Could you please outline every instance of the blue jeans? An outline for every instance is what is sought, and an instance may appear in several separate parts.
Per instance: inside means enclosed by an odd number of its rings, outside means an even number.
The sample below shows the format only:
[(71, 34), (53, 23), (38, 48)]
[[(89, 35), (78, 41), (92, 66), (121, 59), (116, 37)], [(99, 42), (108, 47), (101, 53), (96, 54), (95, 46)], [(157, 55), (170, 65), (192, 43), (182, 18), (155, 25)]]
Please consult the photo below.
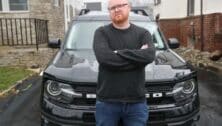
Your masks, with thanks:
[(122, 119), (123, 125), (126, 126), (146, 126), (146, 125), (148, 118), (148, 107), (146, 103), (146, 101), (138, 103), (129, 103), (103, 102), (97, 100), (96, 103), (96, 112), (95, 116), (96, 120), (96, 126), (117, 126), (120, 119)]

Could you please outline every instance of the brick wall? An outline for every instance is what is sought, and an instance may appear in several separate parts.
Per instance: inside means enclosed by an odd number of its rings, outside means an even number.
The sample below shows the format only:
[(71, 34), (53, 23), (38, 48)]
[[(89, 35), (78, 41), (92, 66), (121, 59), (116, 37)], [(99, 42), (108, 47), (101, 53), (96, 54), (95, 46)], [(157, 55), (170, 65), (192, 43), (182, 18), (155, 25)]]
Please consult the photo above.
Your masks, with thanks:
[(180, 25), (180, 20), (174, 19), (176, 20), (161, 20), (160, 23), (161, 30), (164, 32), (166, 38), (170, 38), (174, 37), (179, 38), (180, 34), (180, 27), (179, 23)]
[[(160, 20), (159, 24), (167, 39), (172, 37), (176, 37), (180, 41), (182, 46), (184, 46), (192, 48), (201, 49), (201, 39), (200, 37), (201, 33), (201, 29), (200, 16), (191, 16), (193, 17), (189, 17), (180, 19), (164, 19)], [(211, 52), (215, 50), (222, 50), (222, 14), (220, 13), (214, 13), (212, 14), (204, 15), (204, 51), (208, 51)]]

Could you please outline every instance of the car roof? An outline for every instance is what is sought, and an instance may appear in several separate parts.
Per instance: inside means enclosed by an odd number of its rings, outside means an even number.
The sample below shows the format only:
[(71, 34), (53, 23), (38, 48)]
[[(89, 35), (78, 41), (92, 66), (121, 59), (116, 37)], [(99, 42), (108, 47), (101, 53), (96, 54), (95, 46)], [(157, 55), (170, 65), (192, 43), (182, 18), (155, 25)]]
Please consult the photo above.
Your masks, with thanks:
[[(74, 18), (73, 20), (78, 21), (110, 21), (109, 13), (105, 11), (91, 11), (85, 14), (80, 15)], [(145, 21), (150, 22), (152, 21), (151, 17), (142, 15), (141, 14), (137, 14), (133, 12), (130, 12), (129, 20), (130, 19), (132, 21)]]

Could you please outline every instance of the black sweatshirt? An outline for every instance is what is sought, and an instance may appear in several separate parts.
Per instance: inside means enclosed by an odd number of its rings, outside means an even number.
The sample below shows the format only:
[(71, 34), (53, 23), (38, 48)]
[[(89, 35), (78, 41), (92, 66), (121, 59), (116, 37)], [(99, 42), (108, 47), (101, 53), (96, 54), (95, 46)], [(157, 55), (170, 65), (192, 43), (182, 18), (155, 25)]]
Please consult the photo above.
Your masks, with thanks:
[[(150, 33), (146, 30), (133, 24), (131, 24), (129, 28), (123, 30), (117, 29), (111, 24), (103, 27), (98, 28), (95, 33), (94, 38), (93, 47), (97, 60), (99, 64), (99, 69), (97, 91), (97, 99), (102, 101), (113, 102), (128, 102), (126, 103), (135, 102), (140, 102), (145, 100), (145, 66), (153, 61), (155, 57), (155, 50)], [(140, 49), (144, 44), (148, 44), (149, 47), (146, 49)]]

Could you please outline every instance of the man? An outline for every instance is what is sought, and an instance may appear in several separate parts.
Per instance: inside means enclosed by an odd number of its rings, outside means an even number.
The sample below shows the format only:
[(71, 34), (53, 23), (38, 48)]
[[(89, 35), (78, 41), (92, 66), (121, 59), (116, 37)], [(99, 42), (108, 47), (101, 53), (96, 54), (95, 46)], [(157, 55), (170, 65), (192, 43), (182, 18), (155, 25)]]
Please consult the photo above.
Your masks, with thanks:
[(145, 126), (148, 118), (148, 110), (145, 97), (145, 66), (153, 61), (155, 57), (155, 50), (150, 33), (146, 30), (135, 25), (129, 22), (129, 13), (131, 8), (128, 0), (109, 0), (108, 8), (110, 16), (112, 23), (106, 26), (98, 28), (95, 33), (93, 46), (96, 57), (99, 64), (99, 69), (97, 91), (96, 114), (95, 114), (97, 126), (117, 126), (120, 118), (125, 126)]

